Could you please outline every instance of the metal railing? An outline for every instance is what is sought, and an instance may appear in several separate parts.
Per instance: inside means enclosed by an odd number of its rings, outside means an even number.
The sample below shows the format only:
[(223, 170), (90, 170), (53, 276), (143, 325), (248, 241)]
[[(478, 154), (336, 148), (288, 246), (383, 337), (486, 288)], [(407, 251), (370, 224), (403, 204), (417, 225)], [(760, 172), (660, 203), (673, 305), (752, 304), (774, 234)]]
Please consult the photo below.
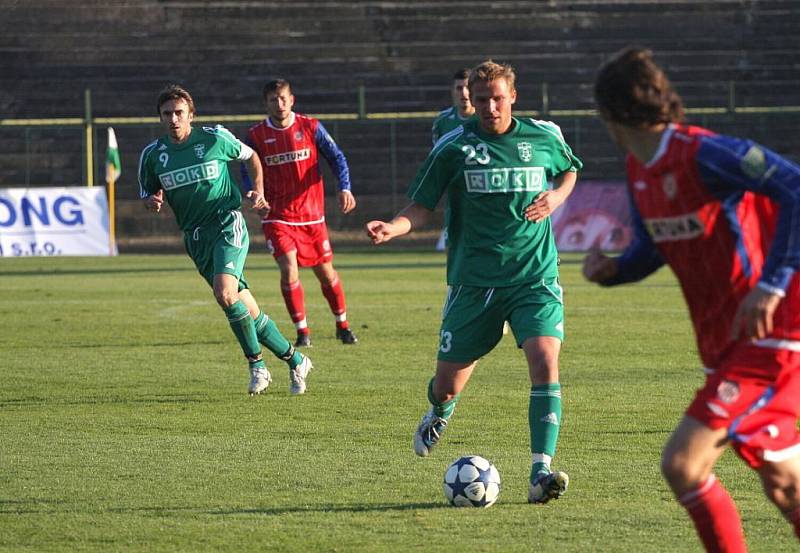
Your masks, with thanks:
[[(93, 115), (91, 91), (87, 89), (84, 93), (84, 117), (60, 118), (0, 119), (0, 130), (13, 128), (22, 129), (24, 134), (26, 159), (25, 182), (16, 184), (31, 185), (32, 157), (36, 155), (34, 145), (38, 139), (34, 137), (36, 130), (78, 130), (82, 133), (81, 150), (82, 184), (93, 187), (101, 168), (98, 162), (98, 151), (95, 133), (98, 126), (134, 126), (158, 128), (159, 122), (158, 117), (97, 117)], [(396, 124), (411, 120), (432, 120), (439, 111), (385, 112), (368, 112), (366, 108), (366, 95), (363, 85), (357, 89), (357, 108), (355, 112), (308, 114), (329, 124), (335, 137), (339, 134), (339, 123), (352, 122), (381, 122), (387, 124), (390, 144), (389, 163), (392, 184), (396, 182), (398, 173), (398, 146)], [(774, 106), (736, 106), (736, 83), (730, 82), (727, 87), (728, 96), (721, 106), (687, 108), (686, 113), (701, 124), (705, 124), (709, 117), (729, 115), (734, 116), (752, 116), (776, 114), (800, 114), (800, 105)], [(517, 116), (546, 117), (572, 123), (570, 128), (565, 127), (565, 132), (571, 132), (571, 144), (576, 151), (582, 151), (581, 142), (587, 123), (581, 123), (587, 119), (594, 119), (596, 112), (592, 109), (550, 109), (551, 102), (548, 84), (544, 82), (541, 86), (540, 109), (514, 111)], [(264, 119), (263, 113), (247, 114), (199, 116), (194, 119), (199, 123), (248, 124)]]

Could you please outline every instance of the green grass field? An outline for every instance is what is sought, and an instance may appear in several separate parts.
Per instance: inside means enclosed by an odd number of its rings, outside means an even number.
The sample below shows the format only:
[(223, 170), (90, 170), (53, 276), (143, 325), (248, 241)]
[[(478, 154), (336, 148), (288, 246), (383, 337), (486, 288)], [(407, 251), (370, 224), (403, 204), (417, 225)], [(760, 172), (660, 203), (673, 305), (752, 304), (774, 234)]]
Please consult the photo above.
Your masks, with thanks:
[[(411, 436), (426, 407), (425, 386), (433, 370), (444, 283), (443, 255), (390, 249), (339, 253), (336, 260), (348, 294), (349, 315), (361, 342), (353, 348), (334, 342), (332, 320), (311, 272), (302, 272), (315, 344), (309, 353), (315, 364), (305, 396), (290, 397), (285, 365), (271, 362), (275, 380), (265, 396), (248, 398), (246, 365), (223, 315), (186, 256), (124, 256), (113, 258), (0, 259), (0, 375), (0, 551), (306, 551), (701, 552), (691, 524), (662, 481), (658, 467), (661, 448), (702, 378), (685, 309), (673, 277), (664, 270), (643, 284), (612, 290), (592, 286), (581, 279), (577, 257), (567, 257), (561, 267), (567, 307), (567, 333), (561, 367), (564, 401), (562, 436), (554, 465), (571, 475), (571, 487), (563, 499), (541, 507), (526, 504), (529, 451), (527, 421), (528, 377), (522, 356), (509, 336), (479, 364), (441, 444), (430, 458), (418, 459), (411, 450)], [(789, 527), (762, 495), (756, 477), (729, 451), (716, 470), (738, 503), (752, 552), (797, 551), (797, 544)], [(450, 508), (445, 503), (440, 480), (452, 459), (472, 452), (494, 461), (504, 481), (499, 503), (486, 510)], [(278, 289), (278, 270), (266, 254), (252, 254), (247, 274), (257, 300), (286, 334), (294, 335)]]

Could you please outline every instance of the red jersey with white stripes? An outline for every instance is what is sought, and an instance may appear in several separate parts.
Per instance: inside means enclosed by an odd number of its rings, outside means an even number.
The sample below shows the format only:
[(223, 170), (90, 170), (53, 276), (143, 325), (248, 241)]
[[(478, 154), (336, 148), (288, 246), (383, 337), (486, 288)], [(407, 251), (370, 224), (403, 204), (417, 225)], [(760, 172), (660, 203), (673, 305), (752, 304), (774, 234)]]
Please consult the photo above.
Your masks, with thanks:
[(732, 345), (729, 335), (735, 312), (745, 295), (757, 285), (784, 296), (774, 316), (774, 329), (769, 338), (755, 344), (782, 349), (800, 348), (800, 273), (796, 271), (800, 258), (800, 168), (752, 141), (718, 135), (698, 127), (673, 125), (664, 134), (659, 148), (653, 159), (643, 164), (629, 154), (627, 164), (629, 191), (632, 199), (636, 239), (619, 259), (619, 272), (613, 284), (641, 279), (665, 263), (669, 265), (679, 280), (694, 325), (700, 356), (707, 367), (715, 367)]
[(319, 121), (313, 118), (293, 113), (290, 125), (285, 128), (274, 127), (268, 118), (249, 129), (247, 143), (251, 145), (261, 159), (264, 172), (265, 197), (272, 208), (264, 222), (282, 222), (298, 224), (320, 223), (324, 221), (324, 188), (322, 176), (319, 167), (319, 150), (317, 144), (320, 127)]

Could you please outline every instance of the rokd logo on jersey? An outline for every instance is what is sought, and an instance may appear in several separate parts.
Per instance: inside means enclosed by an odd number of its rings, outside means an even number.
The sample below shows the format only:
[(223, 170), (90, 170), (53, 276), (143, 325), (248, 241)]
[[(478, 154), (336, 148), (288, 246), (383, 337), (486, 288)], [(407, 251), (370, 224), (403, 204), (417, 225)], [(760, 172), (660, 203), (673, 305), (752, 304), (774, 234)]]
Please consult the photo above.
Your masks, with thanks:
[(159, 175), (159, 180), (163, 188), (167, 191), (199, 182), (203, 180), (211, 180), (219, 177), (219, 169), (217, 161), (211, 161), (179, 169), (165, 173)]
[(544, 189), (545, 175), (543, 167), (519, 167), (515, 168), (501, 168), (470, 170), (464, 170), (467, 192), (476, 193), (540, 192)]

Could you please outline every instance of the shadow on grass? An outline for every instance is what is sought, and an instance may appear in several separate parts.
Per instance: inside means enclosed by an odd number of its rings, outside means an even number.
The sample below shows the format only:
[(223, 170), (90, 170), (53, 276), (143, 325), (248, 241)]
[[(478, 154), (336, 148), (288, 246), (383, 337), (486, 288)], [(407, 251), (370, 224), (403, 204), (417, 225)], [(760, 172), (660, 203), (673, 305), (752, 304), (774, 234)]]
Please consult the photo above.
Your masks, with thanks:
[(60, 500), (34, 499), (0, 499), (0, 515), (10, 515), (33, 514), (52, 513), (58, 510), (58, 506), (66, 504), (66, 501)]
[(419, 510), (426, 510), (446, 508), (453, 508), (446, 504), (441, 502), (429, 503), (404, 503), (382, 504), (361, 504), (339, 505), (329, 504), (325, 505), (269, 508), (257, 508), (218, 510), (207, 511), (206, 514), (220, 516), (243, 514), (274, 515), (317, 512), (322, 513), (343, 513), (378, 512)]
[(0, 408), (34, 406), (46, 404), (51, 405), (104, 405), (108, 404), (129, 405), (172, 404), (180, 405), (187, 404), (209, 403), (215, 400), (208, 396), (170, 395), (133, 398), (105, 395), (92, 397), (78, 398), (31, 397), (23, 398), (15, 398), (0, 400)]
[(87, 343), (73, 344), (62, 344), (58, 347), (81, 349), (88, 349), (92, 348), (105, 349), (120, 349), (128, 351), (133, 347), (144, 349), (165, 347), (169, 348), (178, 347), (192, 347), (200, 345), (219, 345), (228, 343), (228, 339), (220, 339), (218, 340), (201, 340), (179, 341), (148, 342), (146, 343), (103, 343), (91, 344)]
[[(97, 275), (157, 273), (197, 273), (196, 267), (133, 267), (129, 268), (115, 267), (104, 269), (98, 268), (54, 269), (46, 270), (39, 268), (28, 270), (6, 270), (0, 271), (0, 276), (9, 277), (63, 276), (68, 275)], [(445, 267), (445, 261), (437, 262), (427, 262), (421, 263), (414, 260), (409, 260), (404, 262), (392, 263), (349, 263), (344, 261), (335, 265), (340, 268), (351, 270), (405, 270), (409, 268), (422, 269), (436, 269)], [(245, 269), (245, 275), (258, 272), (278, 272), (277, 266), (255, 266), (247, 265)]]

